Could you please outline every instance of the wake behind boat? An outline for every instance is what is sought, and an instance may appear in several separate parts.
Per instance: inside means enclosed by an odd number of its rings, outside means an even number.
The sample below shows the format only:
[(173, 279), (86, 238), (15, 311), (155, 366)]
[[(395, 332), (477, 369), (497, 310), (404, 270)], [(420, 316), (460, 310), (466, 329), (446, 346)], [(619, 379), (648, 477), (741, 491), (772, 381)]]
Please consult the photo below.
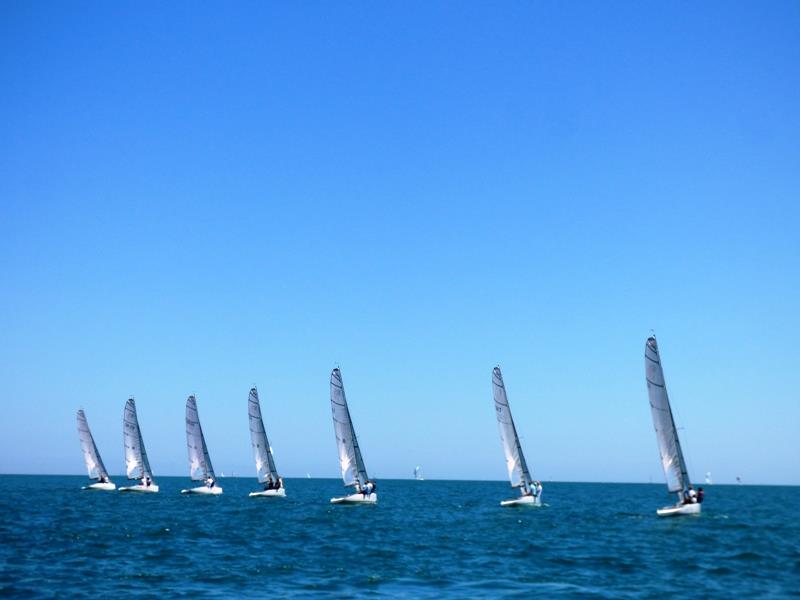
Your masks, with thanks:
[(82, 487), (81, 490), (95, 490), (112, 491), (116, 489), (115, 484), (110, 481), (108, 473), (105, 467), (90, 430), (84, 411), (82, 409), (77, 412), (77, 418), (78, 430), (81, 447), (90, 480), (91, 479), (97, 480), (93, 483)]
[(123, 432), (125, 451), (126, 472), (128, 479), (140, 480), (138, 484), (119, 488), (119, 492), (131, 492), (158, 493), (159, 487), (152, 481), (152, 475), (140, 428), (134, 399), (130, 397), (125, 406), (123, 424)]
[(647, 338), (645, 353), (645, 367), (649, 401), (662, 463), (669, 492), (677, 494), (677, 504), (656, 510), (658, 516), (699, 515), (703, 498), (703, 488), (699, 488), (698, 493), (695, 493), (689, 477), (673, 416), (665, 384), (664, 375), (657, 343), (655, 336)]
[(506, 463), (512, 488), (520, 488), (520, 497), (518, 498), (501, 501), (501, 506), (541, 506), (542, 483), (532, 480), (520, 443), (511, 412), (501, 371), (499, 367), (494, 367), (492, 377), (493, 396), (501, 441), (506, 459)]
[(330, 391), (332, 414), (342, 476), (345, 486), (355, 486), (356, 492), (347, 496), (332, 498), (330, 503), (337, 504), (375, 504), (377, 500), (376, 485), (368, 477), (350, 415), (340, 371), (337, 367), (332, 371), (330, 381)]
[(182, 490), (181, 494), (219, 495), (223, 492), (222, 488), (216, 485), (216, 479), (200, 422), (195, 398), (192, 394), (187, 400), (186, 407), (186, 429), (188, 453), (191, 479), (195, 481), (203, 481), (205, 485)]
[(258, 482), (264, 485), (264, 490), (249, 493), (249, 497), (285, 497), (286, 495), (282, 477), (278, 475), (274, 461), (272, 450), (267, 437), (263, 421), (257, 389), (255, 387), (250, 390), (248, 401), (249, 424), (253, 451), (257, 470)]

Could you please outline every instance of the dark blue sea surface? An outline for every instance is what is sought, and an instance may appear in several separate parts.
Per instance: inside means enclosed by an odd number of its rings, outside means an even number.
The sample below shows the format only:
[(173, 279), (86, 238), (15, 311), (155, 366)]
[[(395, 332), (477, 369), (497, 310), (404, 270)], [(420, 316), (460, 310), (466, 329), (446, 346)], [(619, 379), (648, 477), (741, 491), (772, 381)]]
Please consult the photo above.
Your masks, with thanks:
[(54, 476), (0, 476), (0, 595), (32, 597), (167, 596), (217, 597), (374, 596), (403, 597), (606, 597), (611, 598), (800, 596), (800, 487), (708, 486), (702, 516), (657, 519), (654, 509), (669, 502), (664, 485), (545, 483), (543, 508), (500, 508), (499, 501), (513, 495), (507, 483), (493, 482), (380, 480), (378, 506), (331, 506), (328, 499), (344, 491), (338, 479), (287, 479), (287, 499), (250, 499), (246, 493), (256, 489), (255, 479), (229, 478), (219, 480), (226, 493), (217, 497), (181, 496), (178, 490), (189, 485), (188, 478), (158, 478), (161, 494), (145, 495), (80, 491), (85, 478)]

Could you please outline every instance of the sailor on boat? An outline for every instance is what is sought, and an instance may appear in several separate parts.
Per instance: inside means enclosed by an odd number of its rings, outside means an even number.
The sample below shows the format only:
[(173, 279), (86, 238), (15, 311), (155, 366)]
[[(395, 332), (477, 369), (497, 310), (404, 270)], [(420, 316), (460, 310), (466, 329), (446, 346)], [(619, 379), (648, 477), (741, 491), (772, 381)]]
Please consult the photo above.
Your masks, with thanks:
[(693, 488), (694, 487), (690, 484), (684, 495), (684, 500), (683, 504), (693, 504), (697, 503), (697, 494)]
[(376, 484), (373, 481), (367, 480), (364, 485), (362, 489), (360, 490), (362, 494), (366, 497), (373, 493), (377, 488)]
[(697, 502), (698, 504), (703, 502), (704, 496), (704, 491), (703, 487), (699, 487), (697, 493)]
[(152, 481), (149, 475), (145, 479), (145, 483), (146, 487), (149, 487), (151, 485)]
[(205, 482), (206, 486), (210, 489), (214, 487), (215, 485), (215, 480), (209, 475), (206, 480)]

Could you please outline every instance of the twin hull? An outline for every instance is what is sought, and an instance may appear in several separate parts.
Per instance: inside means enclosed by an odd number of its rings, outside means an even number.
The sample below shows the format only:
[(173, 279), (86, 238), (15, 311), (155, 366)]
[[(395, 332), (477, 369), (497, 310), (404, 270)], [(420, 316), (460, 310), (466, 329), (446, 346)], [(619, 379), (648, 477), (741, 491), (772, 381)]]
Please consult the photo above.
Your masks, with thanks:
[(332, 498), (330, 502), (333, 504), (363, 504), (361, 503), (374, 504), (377, 502), (377, 494), (374, 492), (367, 495), (359, 493), (356, 493), (343, 497)]
[(665, 507), (657, 510), (657, 515), (660, 517), (687, 515), (699, 515), (701, 512), (701, 505), (698, 503), (693, 503), (691, 504), (687, 504)]

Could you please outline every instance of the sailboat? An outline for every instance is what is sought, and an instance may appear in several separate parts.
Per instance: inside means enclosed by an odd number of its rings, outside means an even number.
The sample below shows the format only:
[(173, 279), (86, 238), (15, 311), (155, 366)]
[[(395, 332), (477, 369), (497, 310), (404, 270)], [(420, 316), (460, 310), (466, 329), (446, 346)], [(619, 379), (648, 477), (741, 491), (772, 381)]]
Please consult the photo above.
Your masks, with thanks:
[(520, 497), (518, 498), (501, 501), (501, 506), (541, 506), (541, 485), (533, 480), (523, 453), (513, 419), (500, 367), (494, 367), (492, 375), (493, 396), (501, 441), (505, 456), (511, 486), (520, 489)]
[(348, 408), (340, 370), (336, 368), (331, 372), (330, 385), (330, 391), (332, 414), (342, 476), (345, 486), (355, 486), (357, 492), (347, 496), (332, 498), (331, 503), (336, 504), (377, 503), (377, 492), (361, 493), (366, 490), (369, 480)]
[(182, 494), (218, 495), (223, 493), (223, 489), (216, 484), (216, 479), (199, 419), (196, 402), (194, 395), (190, 395), (187, 400), (185, 417), (188, 453), (191, 479), (195, 481), (204, 481), (205, 485), (181, 490)]
[(90, 430), (84, 411), (81, 408), (77, 413), (77, 419), (79, 438), (89, 478), (97, 481), (93, 483), (82, 487), (83, 490), (98, 490), (111, 491), (116, 489), (115, 484), (109, 480), (108, 473), (104, 465)]
[(282, 478), (278, 475), (274, 461), (273, 452), (268, 440), (263, 422), (257, 389), (255, 387), (250, 390), (248, 401), (249, 424), (252, 446), (254, 454), (259, 484), (264, 484), (270, 481), (275, 482), (280, 482), (280, 488), (272, 488), (250, 493), (249, 497), (285, 497), (285, 490)]
[(414, 479), (418, 481), (423, 481), (424, 479), (421, 472), (421, 468), (420, 466), (416, 466), (414, 470)]
[(652, 336), (647, 339), (645, 350), (645, 371), (650, 405), (663, 469), (665, 473), (668, 491), (677, 494), (677, 503), (673, 506), (665, 507), (657, 510), (658, 517), (692, 514), (698, 514), (702, 511), (700, 503), (683, 504), (684, 498), (690, 486), (690, 481), (687, 468), (682, 451), (668, 396), (656, 338)]
[(152, 482), (152, 473), (140, 430), (134, 398), (130, 398), (126, 403), (124, 412), (123, 429), (125, 452), (126, 472), (128, 479), (139, 480), (138, 484), (131, 486), (118, 488), (120, 492), (134, 492), (155, 493), (159, 491), (159, 487)]

